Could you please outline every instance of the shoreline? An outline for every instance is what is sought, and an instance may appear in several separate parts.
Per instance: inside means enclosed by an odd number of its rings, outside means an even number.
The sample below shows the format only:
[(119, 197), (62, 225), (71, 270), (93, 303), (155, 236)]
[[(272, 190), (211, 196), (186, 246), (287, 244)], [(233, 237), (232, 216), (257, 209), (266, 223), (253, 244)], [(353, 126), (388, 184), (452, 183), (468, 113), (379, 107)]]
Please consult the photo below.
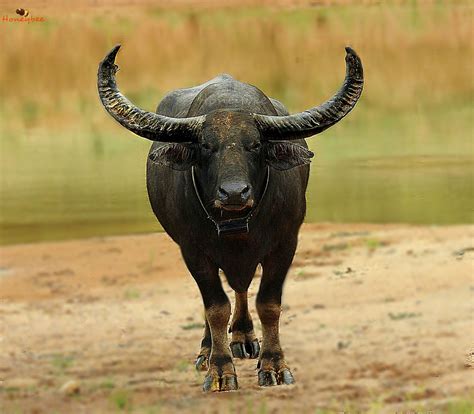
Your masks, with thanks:
[[(287, 361), (292, 368), (297, 382), (295, 386), (261, 389), (257, 384), (254, 360), (235, 361), (240, 388), (237, 392), (207, 395), (201, 392), (203, 374), (196, 374), (192, 363), (197, 354), (202, 333), (202, 305), (200, 295), (181, 258), (179, 249), (165, 233), (101, 237), (0, 247), (0, 317), (2, 353), (0, 357), (0, 412), (118, 412), (120, 395), (131, 412), (149, 412), (159, 406), (160, 412), (206, 412), (211, 397), (217, 411), (254, 409), (298, 411), (321, 409), (367, 410), (377, 406), (377, 412), (448, 409), (452, 404), (461, 404), (473, 398), (474, 339), (472, 335), (474, 235), (474, 225), (438, 226), (324, 223), (303, 225), (297, 252), (284, 289), (281, 336)], [(259, 278), (258, 271), (249, 291), (250, 310), (259, 339), (261, 332), (254, 304)], [(76, 381), (79, 394), (69, 395), (61, 388), (69, 381)], [(233, 301), (233, 295), (223, 276), (224, 289)]]

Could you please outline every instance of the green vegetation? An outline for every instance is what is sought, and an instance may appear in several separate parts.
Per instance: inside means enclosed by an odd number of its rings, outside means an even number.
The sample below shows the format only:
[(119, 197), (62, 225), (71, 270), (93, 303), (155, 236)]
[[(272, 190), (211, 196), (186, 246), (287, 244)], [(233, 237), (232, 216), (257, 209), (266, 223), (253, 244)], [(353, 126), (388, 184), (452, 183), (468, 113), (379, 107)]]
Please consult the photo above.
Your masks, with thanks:
[(64, 373), (67, 369), (73, 365), (74, 361), (74, 357), (72, 356), (58, 354), (53, 356), (51, 363), (60, 373)]
[(114, 405), (117, 409), (123, 411), (125, 410), (130, 411), (132, 406), (130, 395), (128, 391), (124, 390), (117, 390), (110, 395), (110, 399)]
[(376, 239), (367, 239), (366, 241), (366, 245), (369, 250), (374, 250), (381, 247), (385, 246), (389, 243)]
[(420, 317), (422, 313), (405, 312), (393, 313), (391, 312), (387, 314), (391, 320), (397, 320), (395, 321), (406, 319)]
[(109, 378), (106, 379), (100, 383), (99, 387), (103, 389), (112, 389), (116, 387), (115, 381), (113, 379)]
[(205, 325), (201, 323), (191, 323), (181, 326), (181, 329), (186, 330), (200, 329), (204, 329)]
[(447, 404), (446, 409), (447, 414), (473, 414), (474, 412), (474, 403), (472, 399), (470, 400), (456, 400), (451, 402)]
[(128, 300), (134, 300), (140, 298), (140, 292), (136, 289), (132, 288), (128, 288), (124, 293), (124, 298)]
[(3, 391), (7, 393), (12, 393), (12, 394), (20, 392), (22, 389), (19, 387), (4, 387), (6, 388), (2, 388), (2, 392)]
[(323, 245), (323, 251), (328, 252), (336, 251), (340, 251), (348, 249), (350, 247), (349, 244), (345, 243), (339, 243), (337, 244), (333, 244), (329, 245), (327, 244)]
[(190, 367), (190, 363), (189, 362), (185, 360), (182, 360), (175, 364), (175, 370), (179, 372), (184, 372), (188, 371), (189, 367)]
[[(71, 10), (67, 16), (52, 13), (46, 24), (4, 26), (9, 33), (0, 57), (0, 201), (0, 244), (160, 230), (147, 201), (144, 179), (145, 163), (150, 143), (134, 137), (111, 120), (99, 104), (95, 85), (97, 64), (114, 44), (121, 42), (118, 81), (122, 91), (138, 105), (151, 111), (170, 89), (198, 84), (224, 71), (261, 88), (264, 92), (284, 102), (293, 113), (322, 102), (336, 91), (344, 76), (344, 45), (351, 44), (362, 57), (367, 81), (361, 102), (343, 122), (308, 142), (315, 152), (308, 195), (307, 221), (365, 222), (464, 223), (473, 221), (471, 202), (474, 195), (472, 124), (473, 114), (471, 103), (474, 90), (472, 79), (472, 9), (467, 2), (386, 2), (363, 6), (358, 3), (341, 1), (316, 7), (253, 7), (190, 9), (136, 8), (131, 12), (91, 9), (87, 13)], [(25, 53), (25, 46), (41, 59), (41, 65), (32, 65), (32, 53)]]

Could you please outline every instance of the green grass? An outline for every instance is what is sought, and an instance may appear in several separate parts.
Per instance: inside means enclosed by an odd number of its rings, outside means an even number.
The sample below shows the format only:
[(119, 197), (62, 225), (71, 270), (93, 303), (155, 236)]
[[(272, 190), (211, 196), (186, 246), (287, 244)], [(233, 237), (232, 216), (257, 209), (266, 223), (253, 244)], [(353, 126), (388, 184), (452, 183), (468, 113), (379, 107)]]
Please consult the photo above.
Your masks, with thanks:
[(389, 312), (388, 315), (390, 319), (396, 321), (406, 319), (416, 318), (422, 316), (422, 314), (421, 313), (407, 312), (403, 312), (395, 313)]
[(99, 386), (100, 388), (105, 389), (112, 389), (116, 388), (116, 384), (114, 380), (112, 378), (108, 378), (104, 380), (99, 384)]
[(366, 241), (366, 245), (369, 250), (374, 250), (385, 245), (384, 243), (379, 240), (375, 239), (367, 239)]
[(473, 400), (455, 400), (455, 401), (448, 403), (445, 408), (447, 414), (473, 414), (474, 412), (474, 404)]
[(182, 360), (177, 363), (176, 364), (174, 369), (179, 372), (187, 372), (190, 366), (190, 365), (189, 361), (183, 360)]
[(296, 276), (299, 277), (303, 277), (305, 274), (305, 269), (301, 268), (297, 268), (295, 272)]
[(323, 245), (323, 251), (328, 252), (337, 251), (341, 251), (346, 250), (350, 247), (349, 244), (345, 243), (339, 243), (337, 244), (327, 244)]
[(52, 358), (51, 363), (56, 370), (61, 373), (63, 373), (74, 364), (75, 360), (76, 359), (72, 356), (57, 354)]
[(194, 323), (191, 323), (184, 325), (181, 326), (181, 329), (186, 330), (204, 329), (205, 325), (202, 323), (198, 323), (192, 322)]
[(128, 288), (124, 293), (124, 299), (129, 300), (134, 300), (139, 299), (141, 295), (139, 291), (137, 289), (133, 288)]
[(132, 405), (130, 393), (126, 390), (118, 390), (114, 392), (110, 395), (110, 399), (113, 404), (118, 410), (123, 411), (131, 411), (132, 407)]
[(22, 391), (22, 388), (13, 386), (9, 387), (5, 387), (0, 390), (3, 391), (8, 394), (14, 394), (19, 392)]

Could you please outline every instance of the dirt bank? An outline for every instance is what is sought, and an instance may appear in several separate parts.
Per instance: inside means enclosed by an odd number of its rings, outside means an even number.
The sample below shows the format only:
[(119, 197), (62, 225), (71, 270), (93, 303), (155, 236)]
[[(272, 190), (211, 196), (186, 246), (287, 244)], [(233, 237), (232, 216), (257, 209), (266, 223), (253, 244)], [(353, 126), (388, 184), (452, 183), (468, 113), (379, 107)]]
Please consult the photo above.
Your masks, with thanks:
[[(240, 390), (232, 393), (202, 394), (201, 389), (203, 374), (195, 372), (192, 363), (198, 351), (202, 330), (202, 307), (197, 288), (182, 263), (178, 249), (165, 234), (118, 237), (4, 247), (0, 249), (0, 413), (100, 413), (130, 411), (139, 413), (196, 412), (314, 412), (316, 408), (354, 412), (358, 409), (389, 412), (411, 409), (455, 412), (468, 407), (474, 396), (474, 289), (473, 264), (474, 226), (426, 227), (363, 225), (306, 225), (301, 232), (299, 248), (286, 284), (281, 332), (284, 349), (297, 381), (297, 385), (264, 389), (258, 388), (254, 360), (236, 361)], [(253, 299), (259, 282), (257, 274), (251, 289)]]

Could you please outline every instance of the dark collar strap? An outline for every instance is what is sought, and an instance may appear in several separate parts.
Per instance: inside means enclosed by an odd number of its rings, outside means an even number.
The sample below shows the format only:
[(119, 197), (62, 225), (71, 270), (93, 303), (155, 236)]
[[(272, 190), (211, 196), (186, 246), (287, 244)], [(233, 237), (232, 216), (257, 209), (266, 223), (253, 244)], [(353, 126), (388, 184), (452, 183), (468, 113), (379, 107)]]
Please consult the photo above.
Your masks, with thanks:
[(245, 233), (249, 233), (249, 222), (252, 217), (258, 210), (267, 191), (270, 175), (270, 167), (267, 165), (267, 175), (264, 190), (257, 206), (250, 211), (245, 217), (225, 220), (218, 223), (211, 215), (206, 208), (199, 193), (196, 183), (194, 166), (191, 166), (191, 172), (194, 191), (201, 206), (207, 217), (215, 226), (219, 236), (223, 235)]

